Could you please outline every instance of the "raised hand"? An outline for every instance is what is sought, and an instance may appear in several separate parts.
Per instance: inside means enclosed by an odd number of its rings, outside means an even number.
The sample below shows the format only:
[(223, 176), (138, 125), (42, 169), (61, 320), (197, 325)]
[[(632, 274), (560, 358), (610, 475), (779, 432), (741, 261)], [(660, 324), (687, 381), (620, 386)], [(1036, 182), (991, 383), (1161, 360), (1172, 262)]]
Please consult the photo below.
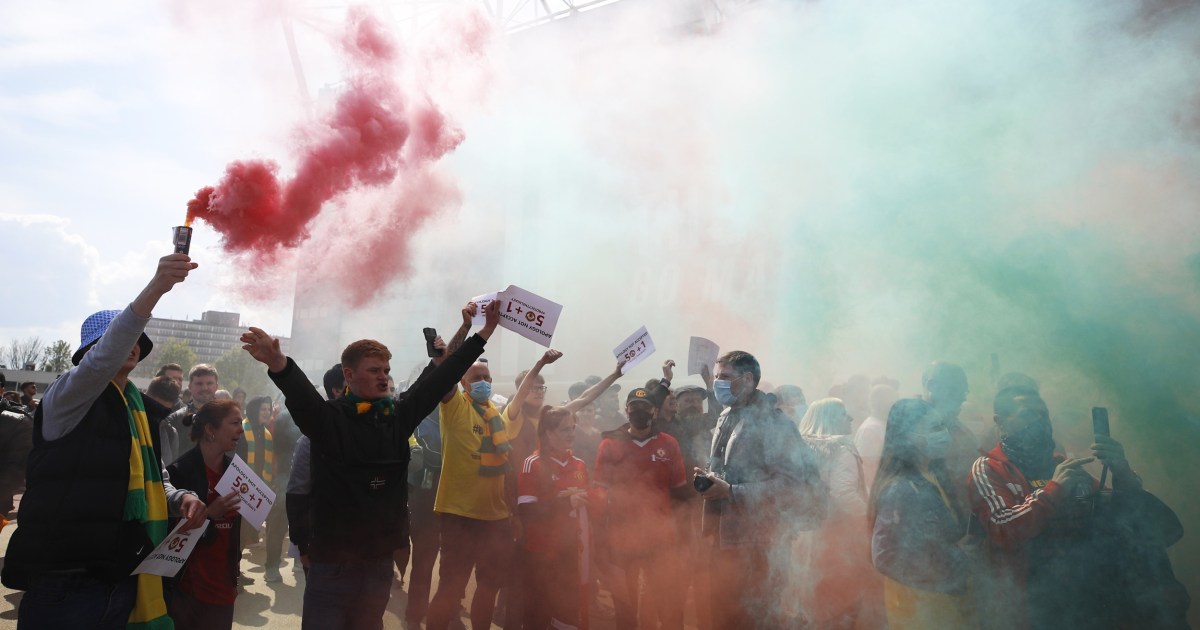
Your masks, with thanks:
[(444, 362), (448, 355), (447, 349), (447, 344), (440, 335), (435, 337), (433, 344), (434, 349), (440, 351), (440, 355), (432, 358), (433, 365), (439, 365)]
[(483, 327), (478, 334), (486, 340), (490, 337), (498, 325), (500, 317), (499, 310), (499, 306), (500, 300), (494, 300), (484, 307), (485, 323)]
[(248, 331), (241, 336), (240, 341), (244, 344), (243, 348), (256, 360), (266, 365), (271, 372), (281, 372), (287, 365), (287, 358), (281, 350), (279, 340), (272, 337), (260, 328), (250, 327)]
[(664, 376), (667, 381), (673, 381), (673, 369), (677, 363), (673, 360), (668, 360), (664, 362), (662, 369)]
[(543, 365), (548, 365), (553, 363), (563, 356), (562, 352), (552, 349), (548, 349), (543, 355), (540, 361)]
[(1065, 460), (1057, 465), (1052, 477), (1052, 481), (1054, 481), (1065, 488), (1069, 488), (1082, 483), (1087, 483), (1091, 476), (1081, 468), (1084, 465), (1092, 462), (1096, 459), (1093, 457), (1087, 457), (1085, 458), (1075, 458)]
[(170, 254), (159, 259), (155, 273), (153, 277), (142, 291), (133, 301), (131, 305), (136, 313), (145, 317), (150, 316), (158, 301), (177, 284), (184, 281), (190, 271), (198, 267), (186, 254)]

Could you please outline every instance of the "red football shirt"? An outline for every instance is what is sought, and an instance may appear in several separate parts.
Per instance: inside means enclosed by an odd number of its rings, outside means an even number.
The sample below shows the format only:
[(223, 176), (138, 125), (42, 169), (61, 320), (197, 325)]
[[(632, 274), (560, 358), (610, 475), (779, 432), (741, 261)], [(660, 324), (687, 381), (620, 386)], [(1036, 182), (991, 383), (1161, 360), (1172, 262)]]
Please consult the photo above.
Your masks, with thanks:
[[(230, 565), (229, 545), (239, 544), (232, 537), (232, 530), (234, 519), (239, 518), (236, 512), (231, 512), (220, 519), (212, 521), (208, 527), (215, 528), (216, 538), (211, 543), (201, 542), (194, 548), (184, 568), (180, 583), (180, 588), (202, 602), (219, 605), (233, 605), (238, 594), (232, 579), (235, 570)], [(214, 489), (222, 474), (205, 467), (209, 490), (207, 502), (211, 503), (221, 497)]]
[[(542, 455), (540, 450), (525, 459), (518, 477), (518, 505), (530, 503), (546, 503), (556, 501), (560, 493), (570, 490), (588, 490), (588, 481), (586, 465), (581, 459), (568, 455), (565, 461)], [(524, 523), (527, 550), (540, 553), (553, 553), (568, 543), (567, 537), (579, 538), (580, 514), (563, 501), (560, 509), (552, 510), (548, 518)]]
[(646, 553), (665, 545), (673, 544), (675, 537), (671, 508), (670, 490), (687, 483), (681, 450), (676, 440), (668, 434), (658, 433), (639, 441), (626, 433), (617, 437), (606, 437), (600, 444), (595, 471), (596, 483), (608, 489), (608, 522), (609, 542), (616, 551), (628, 554)]

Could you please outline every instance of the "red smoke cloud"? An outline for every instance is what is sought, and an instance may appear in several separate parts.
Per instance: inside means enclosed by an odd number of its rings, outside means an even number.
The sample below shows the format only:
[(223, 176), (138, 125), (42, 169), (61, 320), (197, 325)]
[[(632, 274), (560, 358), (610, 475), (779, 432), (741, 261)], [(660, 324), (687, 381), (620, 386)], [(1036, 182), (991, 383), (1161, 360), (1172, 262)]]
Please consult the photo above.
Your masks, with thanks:
[[(278, 164), (268, 160), (234, 161), (218, 184), (200, 189), (188, 204), (188, 220), (201, 219), (221, 233), (223, 248), (256, 275), (273, 267), (285, 250), (294, 249), (310, 237), (309, 227), (327, 205), (353, 190), (394, 187), (406, 197), (388, 208), (369, 209), (370, 217), (347, 217), (346, 233), (356, 233), (353, 247), (331, 247), (335, 260), (326, 260), (325, 269), (336, 269), (355, 306), (361, 306), (397, 273), (407, 267), (408, 243), (416, 224), (459, 200), (456, 188), (425, 171), (462, 142), (464, 135), (423, 90), (405, 90), (396, 77), (399, 48), (375, 18), (362, 9), (351, 9), (341, 47), (353, 70), (347, 86), (326, 118), (300, 129), (296, 173), (289, 179), (280, 179)], [(458, 55), (476, 55), (482, 50), (477, 29), (462, 28), (458, 36)], [(384, 276), (378, 263), (380, 257), (391, 263)]]

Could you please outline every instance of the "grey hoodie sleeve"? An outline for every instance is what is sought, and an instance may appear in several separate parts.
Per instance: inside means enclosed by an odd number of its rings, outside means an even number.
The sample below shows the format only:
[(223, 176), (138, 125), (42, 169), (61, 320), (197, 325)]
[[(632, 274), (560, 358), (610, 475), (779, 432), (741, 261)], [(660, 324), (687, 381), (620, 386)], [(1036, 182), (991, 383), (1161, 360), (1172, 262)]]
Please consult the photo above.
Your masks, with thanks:
[(150, 320), (134, 313), (128, 305), (112, 322), (107, 330), (91, 350), (86, 353), (78, 366), (72, 368), (51, 384), (42, 397), (43, 416), (42, 437), (48, 441), (59, 439), (72, 431), (117, 373)]

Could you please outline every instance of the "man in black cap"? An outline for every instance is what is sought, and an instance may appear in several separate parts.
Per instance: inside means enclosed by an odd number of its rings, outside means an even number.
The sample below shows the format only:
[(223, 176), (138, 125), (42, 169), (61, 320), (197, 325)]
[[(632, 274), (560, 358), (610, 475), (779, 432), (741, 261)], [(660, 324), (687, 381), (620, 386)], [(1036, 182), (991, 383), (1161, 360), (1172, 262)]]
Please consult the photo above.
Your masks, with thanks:
[(129, 574), (167, 535), (167, 514), (185, 518), (189, 529), (204, 521), (206, 506), (195, 494), (172, 487), (157, 453), (158, 432), (151, 429), (142, 395), (129, 380), (129, 374), (154, 346), (143, 331), (157, 302), (196, 267), (185, 254), (172, 254), (159, 260), (155, 275), (134, 301), (122, 311), (102, 311), (87, 318), (81, 330), (81, 345), (71, 359), (75, 366), (48, 387), (35, 414), (32, 450), (19, 526), (8, 548), (2, 575), (4, 586), (25, 591), (18, 613), (18, 624), (26, 627), (97, 628), (154, 627), (168, 621), (160, 576)]
[(599, 449), (595, 471), (595, 484), (604, 490), (609, 517), (606, 548), (612, 556), (612, 562), (625, 572), (625, 593), (614, 593), (618, 629), (636, 628), (638, 624), (639, 575), (645, 574), (659, 621), (665, 629), (682, 628), (682, 603), (673, 582), (672, 571), (678, 566), (673, 554), (676, 549), (676, 534), (671, 509), (672, 497), (690, 494), (679, 444), (672, 437), (653, 428), (657, 408), (650, 392), (643, 388), (636, 388), (628, 393), (626, 406), (629, 422), (627, 426), (605, 433)]

